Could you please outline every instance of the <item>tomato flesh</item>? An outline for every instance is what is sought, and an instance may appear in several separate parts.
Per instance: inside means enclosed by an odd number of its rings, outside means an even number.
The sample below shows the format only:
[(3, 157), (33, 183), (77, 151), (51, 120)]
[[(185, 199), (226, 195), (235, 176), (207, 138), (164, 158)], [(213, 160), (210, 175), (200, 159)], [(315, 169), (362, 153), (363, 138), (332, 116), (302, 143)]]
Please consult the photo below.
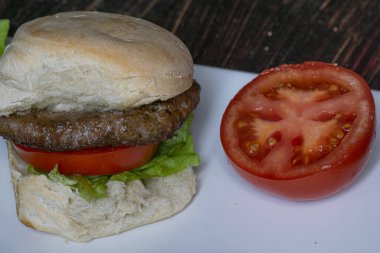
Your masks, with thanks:
[(286, 65), (265, 71), (239, 91), (228, 106), (223, 116), (221, 127), (221, 139), (223, 147), (231, 162), (240, 174), (256, 185), (278, 195), (297, 200), (315, 199), (327, 196), (339, 191), (351, 183), (360, 173), (367, 162), (374, 137), (375, 109), (373, 98), (368, 86), (364, 80), (354, 72), (331, 64), (309, 62), (304, 64)]
[[(306, 165), (316, 161), (324, 157), (339, 145), (349, 131), (353, 122), (355, 119), (355, 115), (344, 116), (340, 113), (330, 113), (322, 114), (317, 118), (310, 118), (304, 115), (305, 110), (298, 108), (316, 101), (318, 102), (308, 106), (318, 106), (321, 99), (331, 99), (343, 94), (342, 92), (336, 92), (337, 87), (331, 91), (331, 87), (322, 86), (322, 89), (317, 86), (308, 87), (308, 90), (302, 90), (295, 88), (290, 84), (278, 86), (270, 91), (271, 103), (275, 104), (281, 110), (280, 115), (275, 118), (258, 113), (263, 109), (255, 110), (256, 114), (251, 112), (244, 111), (239, 113), (239, 121), (236, 122), (236, 127), (238, 134), (240, 147), (248, 155), (259, 160), (264, 160), (270, 151), (275, 148), (281, 142), (282, 132), (290, 131), (285, 128), (290, 128), (294, 130), (287, 137), (289, 146), (292, 150), (291, 163), (287, 163), (287, 161), (276, 161), (291, 167), (302, 164)], [(297, 129), (301, 124), (304, 129)], [(312, 134), (305, 133), (305, 129)], [(282, 164), (282, 170), (286, 168)], [(252, 96), (255, 100), (257, 96)]]
[(32, 165), (39, 170), (47, 173), (52, 170), (57, 163), (58, 165), (59, 172), (65, 175), (81, 175), (85, 176), (100, 175), (110, 175), (134, 169), (147, 163), (153, 156), (157, 148), (158, 144), (144, 145), (146, 146), (127, 147), (84, 149), (84, 150), (60, 152), (52, 152), (31, 148), (16, 144), (12, 145), (19, 157), (27, 163)]

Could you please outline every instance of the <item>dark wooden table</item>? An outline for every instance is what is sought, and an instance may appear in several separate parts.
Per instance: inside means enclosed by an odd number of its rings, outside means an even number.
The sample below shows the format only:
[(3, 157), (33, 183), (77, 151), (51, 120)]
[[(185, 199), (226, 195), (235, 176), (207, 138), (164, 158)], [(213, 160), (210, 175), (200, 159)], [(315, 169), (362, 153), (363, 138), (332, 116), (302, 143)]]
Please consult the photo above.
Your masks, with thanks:
[(121, 13), (143, 18), (153, 22), (171, 31), (183, 40), (192, 53), (195, 63), (248, 71), (258, 72), (268, 67), (286, 63), (294, 63), (312, 60), (331, 62), (354, 69), (364, 77), (372, 88), (380, 90), (380, 0), (359, 0), (355, 1), (345, 0), (229, 0), (202, 1), (182, 0), (141, 0), (131, 1), (109, 0), (78, 0), (74, 1), (64, 0), (0, 0), (0, 17), (10, 19), (12, 24), (11, 35), (23, 23), (34, 18), (62, 11), (77, 10), (92, 10)]

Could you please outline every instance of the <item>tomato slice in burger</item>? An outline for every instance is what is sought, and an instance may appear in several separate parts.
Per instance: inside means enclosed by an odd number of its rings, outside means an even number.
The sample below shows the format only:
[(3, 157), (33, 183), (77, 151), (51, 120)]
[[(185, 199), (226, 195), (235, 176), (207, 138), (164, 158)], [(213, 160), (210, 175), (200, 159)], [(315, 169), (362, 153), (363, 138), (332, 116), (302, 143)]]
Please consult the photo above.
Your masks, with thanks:
[(74, 174), (86, 176), (95, 175), (110, 175), (134, 169), (150, 161), (156, 150), (158, 145), (154, 144), (149, 145), (132, 147), (102, 148), (88, 149), (76, 151), (56, 152), (50, 152), (31, 148), (15, 144), (14, 147), (17, 154), (27, 163), (32, 165), (39, 170), (47, 173), (52, 170), (57, 163), (58, 165), (59, 172), (65, 175), (74, 175)]
[(359, 75), (352, 71), (335, 65), (317, 62), (307, 62), (303, 64), (291, 65), (284, 65), (264, 71), (258, 77), (242, 88), (229, 104), (223, 116), (221, 127), (221, 141), (224, 149), (232, 164), (242, 176), (257, 186), (275, 194), (292, 199), (301, 200), (316, 199), (334, 194), (347, 186), (355, 180), (366, 165), (375, 134), (375, 105), (369, 86)]

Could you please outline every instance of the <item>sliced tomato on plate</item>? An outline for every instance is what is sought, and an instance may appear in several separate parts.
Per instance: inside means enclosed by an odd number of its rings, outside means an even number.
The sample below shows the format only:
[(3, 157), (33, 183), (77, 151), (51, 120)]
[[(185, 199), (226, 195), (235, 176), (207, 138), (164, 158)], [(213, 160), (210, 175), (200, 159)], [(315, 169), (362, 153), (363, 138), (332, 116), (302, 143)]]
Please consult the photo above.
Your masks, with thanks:
[(356, 72), (331, 64), (316, 62), (307, 62), (303, 64), (286, 65), (266, 70), (239, 91), (226, 108), (221, 124), (221, 143), (231, 163), (243, 177), (262, 189), (287, 198), (298, 200), (318, 199), (338, 192), (353, 182), (359, 175), (367, 164), (375, 133), (375, 107), (373, 97), (367, 83)]
[(153, 144), (149, 145), (132, 147), (102, 148), (88, 149), (76, 151), (56, 152), (50, 152), (31, 148), (16, 144), (14, 147), (17, 154), (27, 163), (44, 172), (50, 172), (57, 163), (59, 172), (65, 175), (74, 175), (74, 174), (86, 176), (95, 175), (110, 175), (133, 169), (143, 165), (151, 160), (158, 146), (157, 144)]

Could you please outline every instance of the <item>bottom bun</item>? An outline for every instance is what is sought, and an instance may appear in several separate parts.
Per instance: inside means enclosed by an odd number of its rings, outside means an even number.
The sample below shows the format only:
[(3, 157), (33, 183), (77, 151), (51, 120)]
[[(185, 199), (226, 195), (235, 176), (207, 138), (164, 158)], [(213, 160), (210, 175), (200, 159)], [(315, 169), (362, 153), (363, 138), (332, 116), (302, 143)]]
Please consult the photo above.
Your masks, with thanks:
[(113, 235), (124, 231), (169, 217), (182, 210), (191, 200), (196, 191), (196, 176), (192, 167), (171, 176), (144, 180), (137, 180), (126, 183), (110, 180), (107, 184), (109, 197), (90, 203), (83, 199), (69, 187), (57, 182), (52, 182), (43, 175), (27, 175), (27, 164), (20, 159), (15, 152), (12, 145), (8, 141), (8, 151), (13, 185), (15, 192), (17, 213), (20, 221), (26, 225), (38, 230), (59, 235), (73, 241), (84, 242), (95, 238)]

